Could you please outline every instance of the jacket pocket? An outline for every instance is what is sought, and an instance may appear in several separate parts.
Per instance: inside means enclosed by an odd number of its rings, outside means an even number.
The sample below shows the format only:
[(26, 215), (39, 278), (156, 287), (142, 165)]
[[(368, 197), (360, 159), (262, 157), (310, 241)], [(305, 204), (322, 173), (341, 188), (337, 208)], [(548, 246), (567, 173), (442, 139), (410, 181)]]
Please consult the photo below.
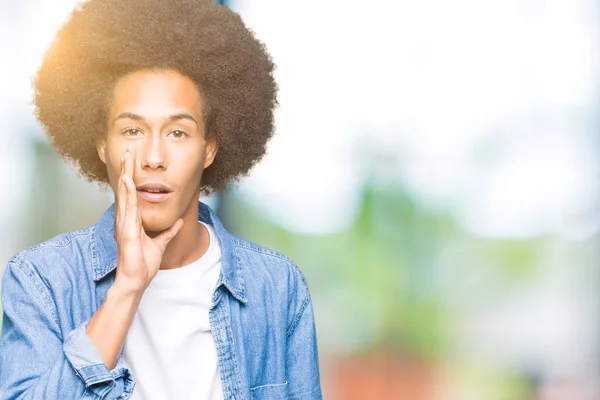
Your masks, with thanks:
[(257, 400), (278, 400), (287, 398), (287, 388), (288, 382), (283, 383), (275, 384), (270, 384), (258, 386), (250, 389), (251, 394), (251, 398)]

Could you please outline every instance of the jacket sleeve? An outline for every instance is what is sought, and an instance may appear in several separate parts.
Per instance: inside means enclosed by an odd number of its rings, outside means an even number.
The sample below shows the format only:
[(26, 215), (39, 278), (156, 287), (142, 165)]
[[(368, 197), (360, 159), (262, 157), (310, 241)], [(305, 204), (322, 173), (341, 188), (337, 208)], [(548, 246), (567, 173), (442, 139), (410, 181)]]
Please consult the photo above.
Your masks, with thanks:
[(64, 340), (59, 325), (56, 308), (49, 291), (37, 273), (28, 265), (11, 261), (8, 265), (2, 281), (2, 300), (3, 310), (2, 331), (0, 337), (0, 400), (83, 399), (107, 399), (128, 398), (133, 390), (134, 383), (127, 369), (123, 367), (121, 357), (115, 368), (111, 371), (105, 366), (99, 353), (87, 335), (85, 329), (87, 322), (66, 333)]
[(286, 368), (288, 385), (288, 400), (317, 400), (322, 399), (320, 380), (318, 353), (313, 307), (307, 285), (302, 273), (298, 270), (299, 278), (295, 298), (290, 304), (293, 310), (294, 318), (288, 331)]

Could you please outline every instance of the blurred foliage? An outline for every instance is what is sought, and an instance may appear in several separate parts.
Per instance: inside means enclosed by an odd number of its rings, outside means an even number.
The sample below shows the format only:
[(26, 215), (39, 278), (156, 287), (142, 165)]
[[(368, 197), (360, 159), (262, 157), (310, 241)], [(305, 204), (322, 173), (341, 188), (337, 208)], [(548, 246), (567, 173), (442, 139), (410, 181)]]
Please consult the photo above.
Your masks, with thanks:
[[(373, 186), (364, 188), (362, 206), (354, 223), (349, 229), (332, 235), (322, 236), (303, 235), (288, 231), (265, 219), (254, 209), (239, 197), (235, 196), (236, 207), (231, 207), (231, 220), (236, 223), (230, 228), (234, 233), (286, 254), (298, 264), (307, 276), (315, 303), (335, 302), (340, 308), (337, 317), (343, 320), (345, 314), (351, 318), (342, 325), (351, 330), (343, 336), (363, 336), (359, 344), (349, 346), (360, 351), (383, 345), (400, 345), (424, 355), (432, 355), (439, 351), (444, 337), (449, 312), (430, 285), (432, 263), (438, 246), (445, 237), (456, 231), (456, 223), (447, 215), (437, 215), (423, 209), (400, 189), (379, 192)], [(327, 300), (318, 301), (320, 297)]]
[(403, 187), (379, 187), (368, 185), (363, 188), (361, 207), (352, 225), (345, 230), (331, 235), (308, 235), (292, 232), (267, 219), (237, 192), (228, 193), (228, 227), (233, 233), (285, 254), (298, 264), (308, 279), (315, 307), (320, 338), (330, 349), (346, 352), (364, 352), (383, 347), (398, 347), (407, 353), (427, 358), (439, 356), (446, 347), (452, 327), (459, 319), (454, 297), (461, 298), (468, 282), (467, 276), (473, 268), (493, 269), (496, 285), (514, 285), (530, 278), (537, 268), (542, 243), (534, 240), (495, 240), (475, 238), (466, 233), (448, 210), (435, 209), (417, 201)]

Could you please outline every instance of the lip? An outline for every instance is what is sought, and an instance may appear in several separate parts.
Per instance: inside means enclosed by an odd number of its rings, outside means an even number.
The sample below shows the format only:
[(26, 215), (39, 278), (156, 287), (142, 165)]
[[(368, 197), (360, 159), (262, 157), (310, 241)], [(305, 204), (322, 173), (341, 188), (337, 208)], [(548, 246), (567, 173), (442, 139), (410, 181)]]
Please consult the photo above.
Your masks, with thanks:
[[(144, 200), (151, 203), (160, 203), (166, 201), (172, 194), (172, 190), (167, 186), (161, 183), (157, 182), (148, 182), (137, 186), (137, 190), (140, 197)], [(159, 192), (149, 192), (148, 190), (161, 191)]]
[(144, 200), (151, 203), (160, 203), (166, 201), (172, 194), (172, 192), (164, 193), (154, 193), (143, 191), (138, 191), (139, 196)]

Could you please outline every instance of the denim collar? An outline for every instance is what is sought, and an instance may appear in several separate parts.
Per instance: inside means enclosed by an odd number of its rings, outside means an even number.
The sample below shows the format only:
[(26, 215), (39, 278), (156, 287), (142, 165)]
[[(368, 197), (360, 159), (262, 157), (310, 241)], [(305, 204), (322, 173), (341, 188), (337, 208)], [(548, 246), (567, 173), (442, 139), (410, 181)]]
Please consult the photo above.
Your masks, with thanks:
[[(205, 204), (199, 201), (198, 220), (210, 225), (214, 230), (220, 242), (222, 263), (220, 276), (217, 284), (217, 288), (222, 285), (226, 287), (236, 299), (243, 303), (247, 302), (245, 294), (245, 286), (242, 267), (236, 253), (236, 248), (233, 235), (226, 231), (223, 225), (211, 208)], [(99, 281), (116, 269), (117, 259), (117, 246), (114, 236), (114, 222), (115, 206), (113, 203), (94, 226), (93, 233), (92, 248), (94, 277), (94, 281)]]

